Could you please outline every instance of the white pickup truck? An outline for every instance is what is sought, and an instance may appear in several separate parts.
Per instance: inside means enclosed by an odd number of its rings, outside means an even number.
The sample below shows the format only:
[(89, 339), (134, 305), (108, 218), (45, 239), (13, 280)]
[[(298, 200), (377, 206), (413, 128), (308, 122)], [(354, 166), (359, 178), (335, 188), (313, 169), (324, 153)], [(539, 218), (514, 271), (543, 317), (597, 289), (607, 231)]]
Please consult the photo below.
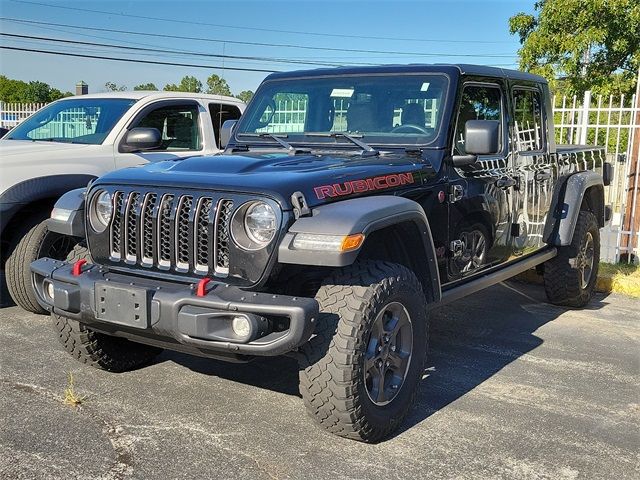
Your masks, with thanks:
[[(37, 302), (32, 289), (29, 266), (32, 261), (43, 256), (64, 259), (74, 246), (74, 239), (47, 232), (46, 221), (56, 200), (67, 191), (85, 186), (92, 180), (112, 170), (158, 161), (218, 153), (220, 149), (220, 128), (225, 121), (238, 119), (244, 110), (245, 104), (236, 98), (212, 95), (177, 92), (156, 92), (135, 91), (94, 94), (67, 98), (51, 103), (31, 116), (0, 139), (0, 276), (0, 283), (5, 284), (13, 300), (26, 310), (45, 313)], [(0, 304), (6, 304), (8, 299), (1, 296), (5, 286), (0, 284)]]

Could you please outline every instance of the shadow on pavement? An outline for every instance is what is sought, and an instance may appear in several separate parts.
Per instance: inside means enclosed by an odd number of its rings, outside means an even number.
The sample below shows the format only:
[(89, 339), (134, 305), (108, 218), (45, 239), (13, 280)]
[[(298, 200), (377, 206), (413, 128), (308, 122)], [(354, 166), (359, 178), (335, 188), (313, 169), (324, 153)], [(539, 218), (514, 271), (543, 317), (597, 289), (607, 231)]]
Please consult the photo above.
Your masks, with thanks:
[[(434, 310), (431, 317), (430, 350), (424, 377), (419, 387), (417, 403), (396, 435), (414, 426), (469, 392), (521, 356), (537, 348), (543, 341), (534, 334), (536, 330), (555, 319), (568, 309), (547, 304), (543, 288), (514, 282), (495, 286), (466, 298)], [(173, 361), (194, 371), (290, 395), (300, 396), (298, 388), (297, 362), (291, 358), (283, 357), (258, 359), (248, 364), (232, 364), (166, 351), (158, 358), (158, 362)], [(596, 310), (605, 306), (604, 297), (600, 295), (595, 297), (587, 309)]]

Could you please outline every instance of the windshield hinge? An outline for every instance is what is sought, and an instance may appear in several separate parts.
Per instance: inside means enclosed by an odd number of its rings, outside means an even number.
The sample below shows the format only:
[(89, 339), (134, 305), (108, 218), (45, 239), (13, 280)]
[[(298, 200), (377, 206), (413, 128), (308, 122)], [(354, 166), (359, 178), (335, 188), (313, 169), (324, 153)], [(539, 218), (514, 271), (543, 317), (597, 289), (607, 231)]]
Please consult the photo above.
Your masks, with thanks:
[(293, 211), (295, 219), (302, 217), (309, 216), (311, 213), (306, 200), (303, 193), (299, 191), (297, 191), (291, 195), (291, 200), (293, 207)]
[(430, 175), (436, 173), (433, 165), (425, 153), (424, 149), (417, 147), (406, 147), (405, 152), (408, 156), (415, 157), (420, 159), (423, 165), (423, 169), (427, 171), (425, 172)]

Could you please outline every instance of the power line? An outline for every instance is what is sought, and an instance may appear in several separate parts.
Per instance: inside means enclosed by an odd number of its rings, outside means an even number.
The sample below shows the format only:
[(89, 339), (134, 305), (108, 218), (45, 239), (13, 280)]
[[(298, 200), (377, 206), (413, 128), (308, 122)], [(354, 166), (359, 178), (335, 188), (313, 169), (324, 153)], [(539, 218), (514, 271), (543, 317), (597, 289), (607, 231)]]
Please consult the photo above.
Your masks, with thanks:
[(36, 49), (32, 49), (0, 45), (0, 49), (28, 52), (53, 55), (75, 57), (124, 62), (150, 64), (172, 66), (226, 70), (254, 72), (269, 73), (278, 72), (278, 70), (236, 67), (224, 67), (217, 65), (206, 65), (196, 64), (178, 63), (139, 59), (132, 59), (103, 56), (66, 52), (60, 52)]
[(266, 62), (294, 64), (330, 66), (341, 66), (342, 64), (323, 62), (315, 62), (267, 57), (240, 56), (236, 55), (209, 54), (205, 53), (185, 51), (156, 49), (140, 47), (134, 47), (122, 45), (80, 41), (55, 38), (16, 34), (0, 32), (0, 36), (6, 37), (54, 42), (68, 44), (121, 49), (129, 51), (151, 52), (163, 54), (179, 54), (193, 56), (212, 58), (218, 58), (234, 60), (246, 60)]
[(26, 24), (55, 26), (69, 28), (107, 32), (167, 39), (174, 39), (240, 45), (268, 47), (287, 48), (320, 51), (330, 51), (355, 53), (382, 54), (399, 56), (430, 57), (474, 57), (497, 58), (516, 58), (517, 54), (475, 54), (471, 53), (467, 54), (410, 52), (404, 51), (393, 51), (362, 49), (355, 49), (328, 47), (317, 47), (305, 45), (300, 45), (273, 43), (243, 41), (165, 34), (160, 34), (145, 32), (140, 32), (125, 30), (93, 27), (29, 20), (18, 19), (9, 17), (0, 17), (0, 20)]
[(305, 35), (325, 37), (378, 40), (393, 41), (404, 41), (438, 43), (459, 43), (492, 44), (508, 43), (510, 42), (491, 41), (427, 39), (407, 38), (400, 38), (376, 36), (352, 35), (325, 33), (262, 28), (258, 27), (235, 26), (226, 24), (218, 24), (196, 21), (191, 21), (141, 15), (129, 14), (90, 9), (75, 7), (68, 7), (39, 2), (23, 0), (10, 0), (16, 3), (28, 4), (68, 10), (78, 11), (108, 15), (114, 15), (133, 18), (166, 22), (206, 26), (221, 28), (244, 30), (267, 32), (271, 33)]

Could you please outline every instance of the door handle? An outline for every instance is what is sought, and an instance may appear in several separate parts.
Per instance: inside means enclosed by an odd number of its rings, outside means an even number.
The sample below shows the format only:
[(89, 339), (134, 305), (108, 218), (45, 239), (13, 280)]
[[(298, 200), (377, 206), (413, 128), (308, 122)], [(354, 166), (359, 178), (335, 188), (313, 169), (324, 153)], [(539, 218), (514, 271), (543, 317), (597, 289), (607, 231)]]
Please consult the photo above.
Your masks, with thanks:
[(497, 179), (495, 184), (498, 188), (505, 189), (517, 186), (518, 182), (515, 178), (505, 176), (498, 179)]
[(543, 170), (535, 173), (535, 180), (539, 182), (542, 181), (549, 180), (551, 177), (551, 171), (549, 170)]

